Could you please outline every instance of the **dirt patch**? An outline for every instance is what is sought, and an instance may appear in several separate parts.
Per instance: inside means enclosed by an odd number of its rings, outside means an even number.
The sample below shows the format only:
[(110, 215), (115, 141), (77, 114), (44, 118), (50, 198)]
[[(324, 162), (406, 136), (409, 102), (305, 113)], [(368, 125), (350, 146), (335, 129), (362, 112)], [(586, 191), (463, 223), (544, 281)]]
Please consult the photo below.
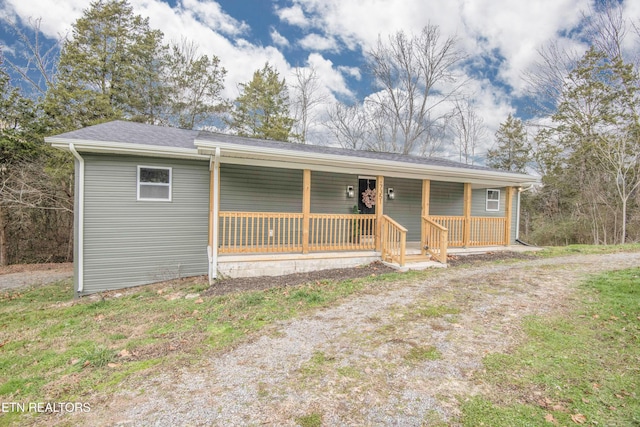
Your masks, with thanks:
[(380, 262), (375, 262), (370, 264), (352, 268), (329, 269), (309, 272), (275, 276), (268, 276), (241, 278), (234, 278), (218, 280), (206, 291), (202, 294), (204, 296), (221, 295), (234, 292), (262, 290), (277, 287), (295, 286), (308, 283), (312, 283), (326, 281), (340, 281), (350, 279), (379, 275), (396, 271)]

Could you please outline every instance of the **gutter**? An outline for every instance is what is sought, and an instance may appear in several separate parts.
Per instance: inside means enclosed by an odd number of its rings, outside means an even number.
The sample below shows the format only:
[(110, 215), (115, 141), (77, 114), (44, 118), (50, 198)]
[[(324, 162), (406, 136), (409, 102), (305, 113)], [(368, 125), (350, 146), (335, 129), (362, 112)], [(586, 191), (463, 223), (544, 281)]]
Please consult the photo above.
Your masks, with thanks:
[(206, 160), (209, 156), (198, 153), (198, 150), (190, 148), (174, 147), (155, 146), (143, 144), (108, 142), (104, 141), (100, 142), (95, 141), (75, 140), (73, 143), (66, 139), (54, 137), (48, 137), (44, 140), (55, 148), (66, 149), (71, 145), (75, 146), (77, 150), (84, 152), (147, 156), (185, 159)]
[(68, 143), (69, 150), (78, 161), (79, 163), (77, 181), (78, 179), (78, 201), (76, 209), (78, 209), (78, 222), (77, 226), (78, 236), (76, 244), (77, 244), (78, 254), (76, 262), (78, 266), (77, 287), (76, 293), (80, 293), (83, 292), (84, 284), (84, 202), (85, 184), (84, 180), (85, 164), (84, 160), (76, 150), (73, 143)]
[(219, 215), (219, 182), (220, 148), (216, 146), (215, 155), (210, 157), (210, 170), (213, 174), (213, 186), (210, 190), (213, 198), (213, 203), (212, 210), (210, 213), (210, 225), (212, 229), (212, 243), (207, 248), (209, 263), (208, 273), (210, 287), (217, 276), (218, 239)]

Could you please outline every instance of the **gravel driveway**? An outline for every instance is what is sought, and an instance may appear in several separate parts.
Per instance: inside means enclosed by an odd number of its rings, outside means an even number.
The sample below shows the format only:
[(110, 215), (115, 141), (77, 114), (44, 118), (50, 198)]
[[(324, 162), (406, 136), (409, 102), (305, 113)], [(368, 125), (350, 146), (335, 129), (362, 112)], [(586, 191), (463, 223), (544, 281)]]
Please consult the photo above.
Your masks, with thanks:
[[(604, 255), (583, 255), (500, 264), (463, 267), (437, 271), (425, 279), (378, 283), (368, 293), (352, 297), (333, 307), (321, 310), (312, 315), (282, 322), (270, 328), (260, 336), (225, 353), (205, 357), (195, 365), (159, 374), (109, 397), (108, 401), (93, 404), (91, 413), (82, 422), (88, 425), (176, 426), (181, 425), (263, 425), (296, 426), (308, 416), (328, 426), (365, 425), (419, 426), (440, 422), (456, 426), (460, 399), (482, 392), (504, 392), (490, 389), (474, 375), (482, 368), (482, 358), (489, 353), (508, 351), (522, 339), (521, 322), (523, 316), (556, 313), (574, 307), (576, 285), (588, 274), (640, 265), (640, 252)], [(420, 357), (422, 350), (434, 352), (438, 357)]]
[[(42, 285), (68, 279), (73, 276), (73, 265), (70, 263), (52, 264), (30, 265), (3, 267), (8, 272), (0, 271), (0, 291), (25, 287)], [(18, 270), (14, 272), (11, 268)]]

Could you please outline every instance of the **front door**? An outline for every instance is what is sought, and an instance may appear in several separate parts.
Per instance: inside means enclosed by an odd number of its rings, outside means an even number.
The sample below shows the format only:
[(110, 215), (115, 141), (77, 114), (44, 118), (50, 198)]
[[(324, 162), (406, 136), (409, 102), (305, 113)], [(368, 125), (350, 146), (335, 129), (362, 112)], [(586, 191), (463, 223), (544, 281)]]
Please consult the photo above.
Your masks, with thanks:
[(359, 180), (358, 203), (358, 208), (361, 214), (375, 214), (376, 179), (360, 178)]
[[(359, 187), (357, 195), (358, 199), (358, 207), (360, 214), (375, 214), (376, 208), (375, 204), (376, 200), (376, 178), (359, 178)], [(362, 235), (373, 235), (375, 230), (362, 230)]]

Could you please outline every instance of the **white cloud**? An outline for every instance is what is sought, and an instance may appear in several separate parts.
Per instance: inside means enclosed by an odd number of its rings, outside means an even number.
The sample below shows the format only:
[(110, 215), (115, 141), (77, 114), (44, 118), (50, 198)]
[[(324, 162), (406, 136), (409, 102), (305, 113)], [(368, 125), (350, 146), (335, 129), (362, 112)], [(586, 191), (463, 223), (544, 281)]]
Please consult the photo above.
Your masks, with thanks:
[(320, 81), (329, 91), (348, 97), (352, 97), (353, 93), (347, 84), (342, 73), (338, 70), (336, 68), (331, 60), (325, 58), (321, 55), (317, 53), (313, 53), (308, 56), (307, 61), (308, 65), (316, 69)]
[(533, 2), (529, 0), (361, 0), (356, 2), (339, 0), (294, 0), (294, 8), (303, 9), (299, 14), (307, 16), (306, 23), (326, 37), (332, 37), (343, 43), (350, 49), (367, 51), (375, 45), (379, 36), (383, 38), (400, 30), (416, 33), (429, 23), (439, 26), (442, 37), (457, 36), (461, 47), (471, 55), (482, 55), (496, 51), (504, 60), (500, 66), (499, 77), (518, 92), (525, 88), (521, 73), (537, 60), (537, 49), (548, 41), (558, 39), (561, 32), (571, 29), (579, 23), (582, 11), (587, 11), (592, 0), (538, 0)]
[[(244, 33), (249, 27), (243, 22), (238, 21), (222, 11), (220, 4), (212, 0), (182, 0), (181, 4), (179, 7), (190, 15), (196, 20), (202, 23), (213, 30), (225, 34), (233, 36)], [(138, 4), (142, 8), (149, 2), (146, 0), (133, 0), (134, 4)]]
[(270, 30), (270, 36), (272, 41), (276, 46), (285, 47), (289, 46), (289, 41), (283, 36), (274, 28), (272, 27)]
[(335, 39), (331, 37), (325, 37), (318, 34), (313, 33), (306, 36), (297, 42), (299, 45), (306, 50), (319, 52), (320, 51), (330, 51), (334, 52), (338, 51), (338, 46)]
[(360, 69), (356, 67), (342, 66), (338, 66), (337, 68), (340, 72), (344, 74), (352, 77), (356, 79), (357, 80), (361, 80), (362, 76), (361, 71)]
[(276, 9), (276, 13), (280, 19), (282, 21), (290, 25), (305, 28), (309, 25), (309, 23), (300, 5), (295, 5), (288, 8), (284, 8)]
[(17, 16), (23, 24), (42, 18), (40, 25), (40, 29), (45, 36), (52, 39), (56, 39), (60, 37), (64, 37), (70, 33), (72, 23), (82, 15), (84, 9), (88, 8), (88, 3), (84, 0), (72, 0), (58, 1), (54, 6), (50, 0), (32, 0), (28, 1), (20, 0), (5, 0), (4, 3), (5, 8), (4, 12), (9, 16)]

